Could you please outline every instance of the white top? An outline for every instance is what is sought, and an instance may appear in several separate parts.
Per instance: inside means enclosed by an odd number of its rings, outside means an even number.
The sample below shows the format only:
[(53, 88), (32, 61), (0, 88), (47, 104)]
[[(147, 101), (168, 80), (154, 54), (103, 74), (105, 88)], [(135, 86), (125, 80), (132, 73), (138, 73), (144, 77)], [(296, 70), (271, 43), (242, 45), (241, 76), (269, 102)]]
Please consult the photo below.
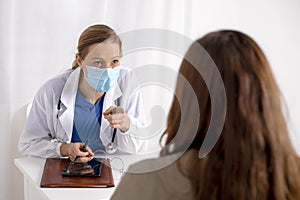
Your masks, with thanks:
[[(77, 92), (81, 68), (78, 68), (72, 71), (69, 71), (54, 78), (48, 81), (40, 88), (35, 96), (25, 127), (19, 142), (19, 148), (20, 152), (41, 157), (60, 157), (60, 147), (63, 142), (70, 142), (72, 134), (74, 114), (76, 96)], [(137, 85), (135, 76), (131, 70), (120, 65), (120, 76), (117, 83), (113, 88), (106, 93), (103, 104), (103, 111), (112, 106), (122, 106), (130, 119), (130, 129), (124, 133), (118, 130), (115, 139), (115, 143), (120, 150), (130, 153), (140, 152), (147, 149), (147, 141), (133, 136), (139, 135), (139, 128), (147, 127), (147, 122), (140, 94), (137, 89)], [(103, 144), (106, 145), (111, 141), (113, 132), (108, 122), (102, 114), (101, 126), (99, 136)], [(61, 106), (57, 120), (57, 106), (60, 98)]]

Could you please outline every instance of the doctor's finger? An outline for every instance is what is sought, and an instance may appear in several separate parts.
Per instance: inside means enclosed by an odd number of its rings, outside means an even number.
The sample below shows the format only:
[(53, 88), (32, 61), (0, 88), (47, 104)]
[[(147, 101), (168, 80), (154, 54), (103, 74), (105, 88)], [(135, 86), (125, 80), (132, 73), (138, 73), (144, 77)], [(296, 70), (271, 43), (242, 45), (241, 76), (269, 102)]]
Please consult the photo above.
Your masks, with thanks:
[(110, 114), (106, 115), (103, 115), (104, 118), (108, 120), (111, 120), (112, 119), (112, 115)]
[(81, 145), (83, 144), (79, 143), (71, 143), (69, 144), (68, 145), (68, 155), (71, 156), (77, 156), (79, 154)]
[(92, 150), (91, 150), (89, 146), (88, 145), (85, 149), (86, 153), (87, 151), (89, 155), (87, 156), (94, 156), (94, 154)]
[(76, 154), (76, 156), (84, 157), (88, 157), (89, 155), (89, 153), (88, 152), (84, 152), (79, 150)]
[(72, 162), (75, 162), (76, 156), (74, 156), (70, 155), (69, 157)]
[(103, 112), (103, 116), (104, 115), (112, 114), (113, 113), (115, 108), (117, 107), (113, 106), (110, 106), (108, 109)]
[(121, 119), (112, 120), (110, 123), (110, 125), (118, 125), (126, 123), (126, 118), (119, 118)]
[(109, 125), (113, 128), (116, 128), (122, 130), (127, 130), (126, 126), (127, 128), (126, 123), (118, 123), (120, 124)]
[(103, 114), (105, 115), (112, 114), (113, 115), (119, 113), (124, 114), (125, 112), (124, 108), (122, 107), (116, 107), (112, 106), (108, 108)]
[(128, 116), (126, 114), (118, 113), (116, 114), (114, 114), (109, 117), (111, 120), (112, 121), (117, 120), (121, 120), (126, 118)]
[(86, 163), (94, 158), (89, 156), (87, 157), (77, 157), (76, 162), (79, 163)]
[(122, 119), (113, 120), (109, 121), (109, 125), (110, 123), (111, 127), (115, 128), (119, 128), (114, 126), (116, 126), (124, 124), (126, 122), (125, 119), (121, 118)]
[(110, 124), (119, 124), (124, 122), (125, 120), (125, 118), (123, 117), (118, 118), (112, 119), (108, 122), (110, 122)]
[(123, 107), (117, 106), (119, 107), (115, 107), (113, 111), (113, 114), (117, 114), (120, 113), (122, 114), (126, 112), (125, 111)]
[(125, 114), (114, 114), (112, 115), (108, 115), (104, 116), (105, 120), (106, 118), (110, 123), (114, 121), (115, 120), (119, 120), (117, 119), (123, 118), (121, 117)]

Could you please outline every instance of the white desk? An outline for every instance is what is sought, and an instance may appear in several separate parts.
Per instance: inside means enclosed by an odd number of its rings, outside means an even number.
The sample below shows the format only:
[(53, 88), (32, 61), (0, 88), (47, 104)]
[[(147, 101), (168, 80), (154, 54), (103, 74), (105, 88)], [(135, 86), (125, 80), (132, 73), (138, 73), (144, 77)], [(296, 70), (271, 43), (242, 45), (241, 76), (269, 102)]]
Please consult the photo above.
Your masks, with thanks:
[[(69, 199), (74, 200), (78, 200), (87, 199), (92, 200), (109, 199), (113, 193), (121, 178), (121, 173), (117, 170), (113, 168), (113, 175), (114, 179), (115, 187), (107, 188), (41, 188), (40, 183), (45, 163), (45, 159), (32, 157), (30, 158), (18, 158), (13, 161), (17, 167), (22, 173), (24, 177), (24, 200), (36, 200), (47, 199), (64, 200)], [(117, 155), (123, 160), (125, 167), (126, 170), (128, 166), (133, 163), (144, 159), (149, 158), (157, 157), (157, 154), (153, 154), (149, 155)], [(114, 156), (110, 157), (113, 158)]]

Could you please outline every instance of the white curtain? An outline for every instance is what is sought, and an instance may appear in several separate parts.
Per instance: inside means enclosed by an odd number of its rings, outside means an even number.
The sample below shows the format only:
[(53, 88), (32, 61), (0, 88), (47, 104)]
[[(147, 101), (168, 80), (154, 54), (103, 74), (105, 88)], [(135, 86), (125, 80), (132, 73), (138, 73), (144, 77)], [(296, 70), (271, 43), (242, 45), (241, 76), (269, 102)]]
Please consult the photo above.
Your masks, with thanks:
[[(299, 147), (300, 117), (300, 95), (298, 87), (300, 81), (298, 77), (300, 71), (298, 58), (300, 54), (300, 26), (299, 22), (300, 14), (300, 2), (296, 0), (285, 1), (281, 0), (252, 1), (232, 0), (214, 0), (210, 1), (196, 0), (73, 0), (0, 0), (0, 25), (1, 29), (0, 36), (0, 108), (0, 131), (1, 137), (0, 148), (2, 156), (0, 187), (0, 199), (23, 199), (22, 175), (13, 164), (13, 159), (21, 156), (17, 148), (18, 138), (24, 125), (27, 104), (31, 101), (36, 91), (45, 81), (70, 67), (75, 55), (78, 37), (83, 30), (91, 24), (104, 23), (112, 27), (118, 34), (142, 28), (153, 28), (173, 31), (191, 39), (195, 39), (210, 31), (222, 29), (235, 29), (243, 31), (253, 37), (263, 49), (270, 62), (280, 87), (286, 99), (289, 110), (289, 125), (293, 144)], [(164, 66), (176, 71), (178, 69), (181, 57), (162, 50), (148, 49), (143, 49), (124, 56), (123, 63), (127, 66), (133, 68), (150, 65)], [(159, 85), (149, 85), (142, 91), (145, 101), (145, 107), (150, 109), (159, 104), (163, 117), (167, 113), (172, 91)], [(162, 78), (168, 76), (165, 74), (157, 74)]]

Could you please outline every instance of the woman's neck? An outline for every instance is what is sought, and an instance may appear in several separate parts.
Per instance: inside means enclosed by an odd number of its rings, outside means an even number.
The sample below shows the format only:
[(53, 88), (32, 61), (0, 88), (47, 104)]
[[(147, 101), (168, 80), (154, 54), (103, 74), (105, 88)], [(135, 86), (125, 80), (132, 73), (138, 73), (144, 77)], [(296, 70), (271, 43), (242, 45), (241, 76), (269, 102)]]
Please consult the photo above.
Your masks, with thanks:
[(80, 74), (79, 85), (79, 89), (84, 98), (89, 102), (94, 105), (103, 95), (104, 93), (98, 91), (91, 87), (85, 79), (83, 73)]

